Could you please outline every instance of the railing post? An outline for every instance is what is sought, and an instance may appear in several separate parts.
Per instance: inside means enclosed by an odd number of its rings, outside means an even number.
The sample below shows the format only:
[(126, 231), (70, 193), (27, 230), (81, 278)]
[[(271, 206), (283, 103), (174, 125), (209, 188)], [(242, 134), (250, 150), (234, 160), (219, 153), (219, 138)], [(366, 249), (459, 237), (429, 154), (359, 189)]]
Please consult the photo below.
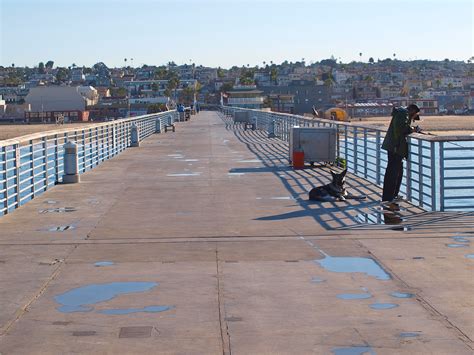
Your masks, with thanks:
[(268, 128), (268, 138), (275, 138), (275, 120), (272, 119), (269, 123)]
[[(412, 201), (412, 178), (411, 157), (410, 150), (409, 148), (408, 156), (406, 160), (406, 197), (408, 201)], [(408, 140), (407, 144), (411, 149), (411, 138), (409, 137), (406, 139)]]
[(423, 182), (424, 178), (423, 171), (423, 142), (420, 138), (418, 141), (418, 181), (419, 187), (418, 185), (419, 195), (419, 201), (420, 207), (424, 207), (424, 186)]
[(380, 131), (376, 131), (376, 160), (375, 165), (376, 175), (375, 180), (376, 178), (376, 184), (379, 185), (381, 184), (381, 142), (380, 144), (381, 138)]
[(354, 163), (354, 171), (357, 175), (358, 171), (358, 132), (357, 127), (353, 127), (353, 145)]
[(44, 190), (47, 190), (48, 188), (48, 169), (49, 165), (48, 158), (48, 153), (47, 138), (46, 136), (42, 138), (42, 142), (44, 155), (44, 175), (45, 185)]
[(8, 190), (8, 174), (7, 153), (7, 147), (5, 146), (3, 147), (2, 148), (4, 160), (3, 158), (3, 171), (4, 171), (2, 180), (4, 183), (4, 191), (5, 189), (4, 196), (5, 200), (4, 201), (4, 214), (8, 214), (9, 213), (8, 208), (8, 203), (9, 197)]
[(368, 143), (367, 134), (367, 130), (365, 127), (363, 131), (364, 141), (364, 178), (367, 179), (368, 175)]
[(109, 157), (110, 159), (110, 156), (114, 156), (115, 155), (116, 147), (116, 124), (114, 123), (112, 127), (112, 153)]
[(430, 154), (431, 160), (430, 164), (431, 168), (431, 205), (432, 211), (436, 211), (437, 209), (437, 201), (436, 197), (437, 191), (436, 170), (436, 157), (435, 146), (435, 142), (430, 142)]
[(444, 211), (445, 209), (445, 202), (444, 198), (445, 193), (444, 188), (445, 188), (444, 183), (444, 142), (440, 140), (439, 145), (439, 172), (440, 192), (440, 211)]
[(54, 150), (55, 170), (55, 183), (59, 182), (60, 176), (60, 167), (59, 160), (60, 162), (59, 155), (59, 141), (58, 136), (59, 135), (55, 134), (54, 139), (55, 148)]
[(155, 121), (155, 133), (161, 133), (161, 121), (160, 117), (157, 117)]
[(347, 169), (349, 167), (348, 150), (348, 126), (344, 126), (344, 145), (345, 155), (346, 165)]
[(131, 126), (131, 147), (139, 147), (140, 143), (139, 142), (139, 134), (137, 125), (134, 122)]
[(34, 198), (36, 193), (35, 180), (35, 174), (34, 172), (35, 168), (34, 149), (34, 145), (33, 140), (30, 140), (29, 143), (30, 147), (31, 161), (31, 171), (32, 193), (32, 197)]
[(78, 147), (76, 143), (70, 142), (66, 142), (64, 146), (64, 168), (63, 183), (79, 183), (80, 179), (78, 161)]
[(16, 182), (16, 190), (17, 196), (16, 194), (17, 204), (17, 208), (20, 207), (21, 201), (21, 196), (20, 179), (21, 159), (21, 149), (20, 144), (15, 144), (14, 146), (15, 158), (15, 162)]

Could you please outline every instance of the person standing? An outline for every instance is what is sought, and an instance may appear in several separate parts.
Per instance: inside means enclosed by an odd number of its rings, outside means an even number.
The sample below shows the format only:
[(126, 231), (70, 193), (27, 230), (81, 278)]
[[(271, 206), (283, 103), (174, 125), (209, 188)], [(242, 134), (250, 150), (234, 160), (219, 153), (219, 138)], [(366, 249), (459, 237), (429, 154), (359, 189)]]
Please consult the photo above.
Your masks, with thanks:
[(412, 104), (405, 108), (394, 108), (392, 111), (392, 118), (389, 127), (382, 145), (382, 149), (386, 150), (388, 155), (388, 161), (384, 178), (382, 202), (388, 204), (387, 209), (399, 210), (396, 202), (401, 199), (399, 192), (403, 177), (403, 159), (408, 159), (409, 147), (408, 148), (407, 136), (414, 131), (420, 132), (419, 127), (413, 128), (411, 126), (412, 121), (420, 119), (419, 114), (420, 110), (417, 105)]

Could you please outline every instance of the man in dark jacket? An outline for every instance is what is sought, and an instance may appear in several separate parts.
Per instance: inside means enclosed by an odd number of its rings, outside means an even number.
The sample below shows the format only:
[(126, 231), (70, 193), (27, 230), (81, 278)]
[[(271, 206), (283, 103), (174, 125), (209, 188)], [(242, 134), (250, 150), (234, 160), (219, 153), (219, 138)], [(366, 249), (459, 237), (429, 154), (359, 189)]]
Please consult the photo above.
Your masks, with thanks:
[(398, 205), (396, 204), (396, 200), (400, 199), (399, 192), (403, 176), (403, 159), (408, 159), (409, 148), (408, 147), (407, 136), (414, 131), (420, 132), (418, 128), (415, 129), (411, 127), (411, 122), (415, 120), (419, 120), (419, 114), (420, 110), (417, 105), (412, 104), (405, 108), (395, 108), (392, 112), (392, 119), (384, 140), (382, 145), (382, 149), (386, 150), (388, 154), (388, 160), (384, 180), (382, 201), (389, 204), (389, 209), (398, 209)]

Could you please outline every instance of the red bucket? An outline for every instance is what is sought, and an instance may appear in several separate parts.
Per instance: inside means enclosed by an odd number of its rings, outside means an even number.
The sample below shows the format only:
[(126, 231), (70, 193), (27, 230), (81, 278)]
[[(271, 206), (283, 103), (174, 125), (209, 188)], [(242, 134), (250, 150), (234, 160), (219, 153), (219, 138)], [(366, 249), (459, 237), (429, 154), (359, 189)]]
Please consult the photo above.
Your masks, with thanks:
[(294, 150), (292, 160), (294, 170), (295, 169), (304, 168), (304, 152), (302, 151), (295, 151)]

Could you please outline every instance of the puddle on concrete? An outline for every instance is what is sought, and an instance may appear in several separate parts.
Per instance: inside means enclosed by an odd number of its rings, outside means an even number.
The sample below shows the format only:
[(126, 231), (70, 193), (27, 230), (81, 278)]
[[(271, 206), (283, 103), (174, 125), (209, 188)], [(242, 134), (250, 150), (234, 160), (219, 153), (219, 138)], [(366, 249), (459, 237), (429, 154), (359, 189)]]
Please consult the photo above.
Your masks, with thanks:
[(147, 307), (135, 309), (132, 308), (128, 309), (112, 309), (102, 310), (98, 312), (98, 313), (110, 315), (122, 315), (136, 313), (157, 313), (166, 311), (175, 308), (172, 306), (147, 306)]
[(369, 293), (358, 293), (350, 294), (352, 293), (347, 293), (345, 294), (339, 294), (338, 293), (337, 298), (347, 300), (354, 300), (367, 299), (372, 297), (373, 296)]
[(317, 277), (313, 277), (311, 280), (312, 283), (321, 283), (326, 281), (327, 280)]
[(188, 162), (197, 162), (200, 160), (198, 159), (186, 159), (183, 161)]
[(341, 273), (363, 273), (369, 276), (372, 276), (379, 280), (387, 280), (391, 279), (390, 275), (373, 259), (369, 258), (359, 257), (333, 257), (328, 255), (322, 251), (318, 249), (325, 257), (319, 260), (314, 260), (319, 264), (325, 269), (329, 271)]
[(262, 163), (262, 160), (256, 159), (249, 159), (245, 160), (238, 160), (237, 163)]
[(61, 226), (53, 227), (49, 229), (48, 230), (48, 231), (53, 232), (62, 232), (75, 229), (75, 227), (71, 225), (65, 225)]
[(375, 303), (370, 305), (370, 308), (377, 310), (383, 310), (395, 308), (399, 306), (398, 304), (388, 303)]
[(413, 298), (414, 296), (414, 294), (410, 293), (395, 292), (391, 292), (393, 293), (390, 293), (390, 296), (397, 298)]
[(62, 208), (44, 209), (39, 211), (40, 214), (53, 213), (65, 213), (78, 211), (73, 207), (64, 207)]
[(373, 355), (377, 354), (375, 352), (371, 347), (367, 346), (350, 346), (352, 347), (337, 348), (333, 348), (332, 351), (334, 355)]
[(418, 332), (402, 332), (398, 335), (403, 338), (417, 337), (421, 335), (423, 333), (420, 331), (416, 331)]
[(460, 236), (459, 236), (452, 237), (453, 240), (460, 243), (470, 243), (470, 240), (464, 237)]
[(178, 157), (179, 159), (179, 157), (183, 158), (185, 156), (181, 154), (169, 154), (166, 156), (171, 157)]
[(178, 177), (195, 176), (199, 176), (201, 175), (200, 171), (199, 173), (181, 173), (171, 174), (167, 174), (168, 177)]
[(94, 263), (94, 266), (99, 267), (109, 266), (114, 265), (114, 262), (108, 261), (101, 261)]
[(465, 257), (470, 259), (474, 259), (474, 254), (466, 254)]
[(377, 212), (375, 213), (361, 213), (355, 216), (355, 221), (361, 224), (378, 225), (383, 225), (396, 226), (391, 228), (391, 229), (399, 231), (408, 231), (412, 230), (412, 227), (401, 224), (407, 221), (407, 219), (399, 215), (390, 212), (386, 213)]
[(447, 247), (454, 248), (458, 248), (469, 247), (469, 244), (465, 244), (449, 243), (451, 244), (446, 244)]
[(147, 291), (157, 286), (158, 282), (112, 282), (114, 283), (93, 284), (76, 288), (54, 297), (55, 301), (62, 305), (56, 309), (59, 311), (64, 313), (81, 312), (88, 312), (94, 309), (89, 305), (94, 304), (110, 300), (119, 295), (122, 294), (134, 293)]

